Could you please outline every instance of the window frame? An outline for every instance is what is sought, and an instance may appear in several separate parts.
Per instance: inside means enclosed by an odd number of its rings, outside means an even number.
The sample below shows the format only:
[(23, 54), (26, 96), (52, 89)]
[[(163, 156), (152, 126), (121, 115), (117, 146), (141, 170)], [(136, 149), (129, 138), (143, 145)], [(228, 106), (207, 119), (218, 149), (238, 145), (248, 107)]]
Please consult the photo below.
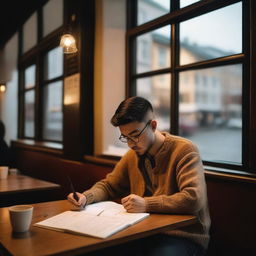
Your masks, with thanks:
[[(179, 113), (179, 73), (182, 71), (196, 70), (204, 68), (219, 67), (234, 64), (242, 64), (242, 164), (207, 161), (203, 161), (204, 165), (213, 168), (221, 170), (229, 170), (237, 172), (242, 171), (249, 173), (255, 173), (256, 165), (256, 161), (253, 155), (256, 155), (255, 122), (252, 115), (255, 114), (256, 102), (250, 95), (255, 95), (255, 89), (252, 82), (256, 79), (252, 75), (256, 68), (252, 61), (252, 57), (255, 56), (255, 41), (255, 28), (252, 23), (255, 22), (255, 14), (256, 4), (250, 0), (246, 0), (200, 1), (183, 8), (179, 9), (179, 0), (171, 0), (171, 9), (169, 13), (143, 24), (137, 26), (137, 1), (127, 0), (127, 25), (126, 48), (126, 96), (128, 97), (136, 95), (136, 80), (140, 78), (150, 77), (161, 74), (171, 74), (171, 85), (170, 100), (171, 104), (170, 121), (171, 133), (177, 135), (179, 127), (178, 117)], [(194, 63), (185, 65), (178, 65), (179, 55), (179, 28), (178, 24), (181, 22), (241, 1), (243, 8), (242, 23), (242, 44), (243, 46), (242, 53)], [(143, 73), (136, 74), (136, 37), (146, 33), (167, 25), (171, 25), (171, 41), (170, 45), (171, 53), (170, 59), (171, 63), (169, 68), (160, 69)]]
[[(37, 23), (37, 44), (25, 53), (22, 53), (23, 47), (23, 34), (22, 27), (19, 31), (18, 54), (19, 86), (19, 90), (18, 103), (19, 107), (18, 114), (19, 112), (18, 123), (18, 139), (27, 139), (40, 142), (44, 142), (63, 143), (63, 140), (59, 141), (55, 140), (47, 140), (43, 139), (43, 85), (45, 84), (44, 73), (44, 60), (47, 53), (51, 50), (58, 46), (60, 37), (64, 30), (65, 24), (65, 0), (64, 0), (63, 21), (62, 26), (58, 28), (43, 38), (42, 32), (43, 28), (42, 29), (43, 19), (42, 10), (43, 6), (36, 10), (38, 22)], [(24, 81), (25, 75), (24, 73), (26, 68), (32, 64), (36, 64), (36, 73), (35, 96), (35, 126), (34, 137), (26, 137), (24, 129), (25, 125), (25, 88)], [(64, 56), (63, 59), (63, 71), (62, 75), (48, 81), (62, 80), (62, 96), (64, 89), (64, 76), (65, 78), (64, 69)], [(62, 113), (63, 111), (63, 96), (62, 98)], [(63, 120), (62, 122), (62, 128), (63, 126)]]

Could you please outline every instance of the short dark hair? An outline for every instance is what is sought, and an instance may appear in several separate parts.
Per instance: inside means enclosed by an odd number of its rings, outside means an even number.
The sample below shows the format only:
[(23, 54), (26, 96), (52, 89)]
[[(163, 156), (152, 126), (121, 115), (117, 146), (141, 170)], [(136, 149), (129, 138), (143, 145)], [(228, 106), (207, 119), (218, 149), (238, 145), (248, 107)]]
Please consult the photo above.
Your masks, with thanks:
[(150, 102), (147, 100), (141, 97), (135, 96), (122, 101), (116, 110), (115, 113), (111, 119), (111, 124), (116, 127), (118, 126), (127, 124), (135, 121), (142, 122), (146, 115), (149, 110), (153, 112), (153, 108)]

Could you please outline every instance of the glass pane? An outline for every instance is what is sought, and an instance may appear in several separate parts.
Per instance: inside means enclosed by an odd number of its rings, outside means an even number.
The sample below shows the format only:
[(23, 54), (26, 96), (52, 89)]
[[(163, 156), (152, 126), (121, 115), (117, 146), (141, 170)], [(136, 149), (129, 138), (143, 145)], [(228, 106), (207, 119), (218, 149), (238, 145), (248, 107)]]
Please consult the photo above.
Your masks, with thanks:
[(242, 51), (242, 3), (237, 3), (232, 5), (192, 19), (181, 23), (180, 26), (180, 40), (181, 44), (180, 51), (180, 64), (182, 65), (205, 60), (226, 56), (241, 53)]
[(25, 92), (25, 110), (24, 135), (26, 137), (34, 137), (34, 130), (35, 122), (34, 124), (35, 114), (35, 92), (34, 90), (30, 90), (30, 91)]
[(182, 8), (197, 2), (199, 2), (199, 0), (180, 0), (180, 8)]
[(142, 35), (137, 37), (136, 41), (137, 51), (137, 73), (145, 72), (159, 69), (164, 68), (170, 67), (170, 25), (169, 25), (153, 31)]
[(43, 139), (47, 140), (62, 141), (62, 121), (63, 117), (62, 108), (62, 98), (63, 98), (62, 94), (62, 89), (63, 85), (62, 81), (58, 81), (58, 82), (51, 83), (44, 87), (44, 109), (43, 118), (44, 116), (43, 123)]
[(43, 36), (45, 36), (47, 35), (56, 29), (63, 25), (63, 0), (50, 0), (52, 1), (48, 1), (46, 5), (43, 8)]
[(36, 75), (35, 71), (36, 73), (36, 65), (33, 65), (25, 69), (25, 86), (26, 90), (27, 88), (31, 88), (35, 86)]
[(180, 99), (179, 106), (179, 133), (195, 142), (199, 147), (201, 153), (204, 160), (213, 161), (225, 161), (241, 163), (242, 148), (242, 65), (239, 64), (192, 71), (188, 71), (180, 73), (180, 80), (179, 95)]
[(152, 104), (155, 112), (156, 120), (158, 120), (158, 129), (164, 131), (170, 131), (170, 93), (171, 95), (170, 84), (171, 78), (170, 74), (165, 74), (163, 75), (157, 75), (152, 77), (146, 78), (142, 78), (137, 80), (137, 88), (136, 95), (143, 97), (149, 100)]
[(151, 20), (155, 19), (168, 13), (169, 11), (170, 13), (170, 0), (138, 0), (138, 11), (137, 20), (138, 25), (145, 23)]
[(22, 52), (25, 53), (37, 44), (37, 13), (34, 13), (26, 22), (23, 27), (23, 48)]
[(45, 79), (47, 80), (55, 78), (61, 76), (63, 73), (63, 52), (61, 47), (57, 47), (47, 53), (45, 60)]

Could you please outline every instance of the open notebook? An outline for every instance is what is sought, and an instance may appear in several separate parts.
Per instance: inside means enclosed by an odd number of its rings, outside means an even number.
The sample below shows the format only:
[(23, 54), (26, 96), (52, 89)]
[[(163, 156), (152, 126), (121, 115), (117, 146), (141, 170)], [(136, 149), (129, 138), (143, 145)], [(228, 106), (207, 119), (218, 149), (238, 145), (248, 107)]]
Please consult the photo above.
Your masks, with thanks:
[(79, 211), (66, 211), (62, 213), (52, 217), (40, 222), (33, 224), (36, 226), (44, 228), (51, 229), (58, 231), (74, 233), (78, 234), (91, 236), (101, 238), (106, 238), (121, 230), (125, 229), (127, 227), (136, 223), (149, 216), (149, 213), (128, 213), (121, 204), (109, 201), (102, 202), (96, 203), (86, 206), (85, 210)]

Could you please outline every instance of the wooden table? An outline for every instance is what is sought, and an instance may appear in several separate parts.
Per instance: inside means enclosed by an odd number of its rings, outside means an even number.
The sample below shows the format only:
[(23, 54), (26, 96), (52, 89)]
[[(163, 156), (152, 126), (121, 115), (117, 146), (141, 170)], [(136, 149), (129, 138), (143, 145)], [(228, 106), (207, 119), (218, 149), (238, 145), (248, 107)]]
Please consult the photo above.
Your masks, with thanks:
[(60, 189), (60, 185), (54, 183), (41, 180), (37, 179), (27, 176), (19, 174), (10, 174), (7, 179), (0, 179), (0, 207), (14, 205), (12, 204), (30, 203), (37, 202), (48, 201), (52, 198), (53, 200), (60, 199), (60, 195), (61, 193)]
[[(106, 239), (102, 239), (66, 233), (45, 229), (38, 227), (31, 226), (30, 231), (18, 235), (12, 232), (11, 226), (9, 218), (8, 208), (0, 208), (0, 255), (38, 256), (39, 255), (80, 255), (92, 251), (117, 245), (134, 240), (146, 237), (164, 231), (190, 225), (196, 223), (196, 217), (189, 215), (178, 215), (152, 214), (147, 218), (138, 223), (123, 230)], [(70, 209), (69, 203), (65, 200), (59, 200), (61, 201), (56, 201), (34, 204), (34, 210), (32, 224), (40, 221)]]

